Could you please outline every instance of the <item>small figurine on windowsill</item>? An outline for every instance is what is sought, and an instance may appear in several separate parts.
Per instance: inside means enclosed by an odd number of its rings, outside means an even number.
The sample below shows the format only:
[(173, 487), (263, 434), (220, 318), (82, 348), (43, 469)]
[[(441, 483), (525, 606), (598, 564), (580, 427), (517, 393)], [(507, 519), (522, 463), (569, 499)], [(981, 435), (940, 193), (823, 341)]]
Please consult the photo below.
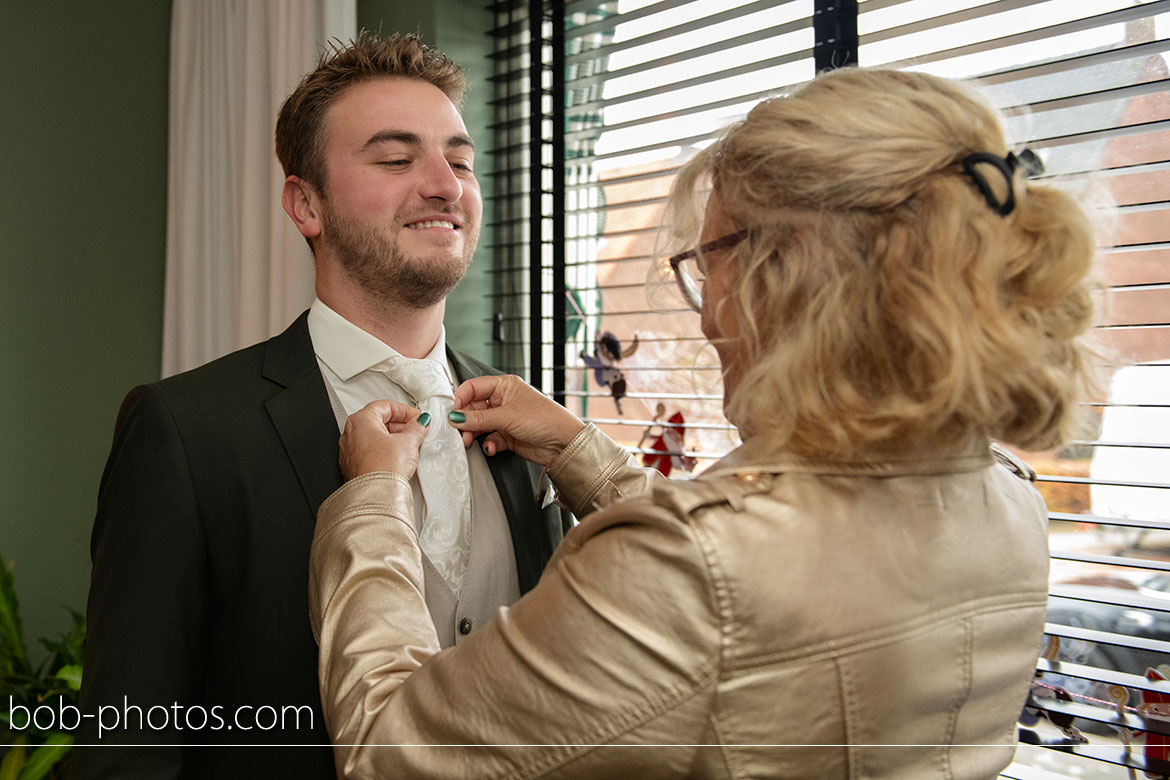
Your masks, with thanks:
[(657, 434), (654, 426), (666, 413), (666, 406), (659, 402), (651, 426), (647, 427), (638, 444), (640, 449), (647, 440), (650, 440), (649, 448), (656, 453), (644, 453), (642, 457), (643, 465), (656, 469), (668, 478), (674, 469), (684, 472), (692, 472), (697, 460), (692, 456), (684, 455), (685, 447), (685, 419), (680, 412), (676, 412), (667, 419), (665, 424), (659, 424)]
[[(1075, 716), (1060, 712), (1051, 711), (1039, 705), (1037, 700), (1050, 699), (1068, 703), (1073, 701), (1072, 696), (1064, 689), (1036, 679), (1033, 683), (1019, 721), (1024, 726), (1033, 727), (1044, 717), (1054, 726), (1060, 730), (1064, 738), (1063, 744), (1085, 744), (1089, 740), (1074, 726)], [(1021, 741), (1027, 743), (1040, 744), (1041, 740), (1035, 732), (1029, 730), (1020, 734)]]
[(596, 381), (600, 385), (609, 387), (619, 415), (622, 414), (621, 399), (625, 397), (627, 385), (623, 372), (617, 365), (623, 358), (633, 355), (638, 347), (638, 338), (635, 334), (629, 346), (623, 350), (620, 342), (612, 332), (604, 331), (595, 338), (593, 355), (591, 356), (582, 351), (580, 356), (588, 367), (593, 369)]

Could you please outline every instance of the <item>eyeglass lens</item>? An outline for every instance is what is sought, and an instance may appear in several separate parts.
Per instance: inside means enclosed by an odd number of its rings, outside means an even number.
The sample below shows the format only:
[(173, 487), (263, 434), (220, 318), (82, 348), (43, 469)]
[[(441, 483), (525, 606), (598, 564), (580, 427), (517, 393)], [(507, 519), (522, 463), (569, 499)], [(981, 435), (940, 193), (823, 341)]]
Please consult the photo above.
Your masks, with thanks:
[(702, 300), (701, 293), (704, 276), (699, 263), (696, 257), (690, 256), (680, 261), (677, 265), (676, 277), (679, 287), (684, 299), (693, 310), (697, 311), (701, 310)]

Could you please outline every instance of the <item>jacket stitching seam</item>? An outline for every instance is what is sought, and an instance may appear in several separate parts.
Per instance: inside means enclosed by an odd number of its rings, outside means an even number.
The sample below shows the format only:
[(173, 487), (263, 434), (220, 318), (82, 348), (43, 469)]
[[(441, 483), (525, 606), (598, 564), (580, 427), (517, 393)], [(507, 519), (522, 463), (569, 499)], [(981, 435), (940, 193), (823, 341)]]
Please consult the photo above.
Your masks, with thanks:
[[(696, 522), (689, 522), (685, 525), (690, 528), (704, 561), (709, 586), (719, 613), (720, 621), (719, 654), (717, 665), (719, 681), (727, 679), (727, 653), (735, 612), (733, 605), (734, 597), (732, 585), (723, 572), (722, 566), (716, 554), (717, 550), (713, 542), (701, 527)], [(719, 727), (721, 711), (721, 685), (714, 685), (712, 721), (717, 734), (721, 734)], [(720, 738), (721, 745), (720, 750), (730, 776), (735, 777), (740, 775), (727, 745)]]
[[(948, 724), (944, 745), (952, 745), (957, 728), (958, 717), (962, 706), (969, 697), (972, 685), (972, 660), (974, 640), (973, 636), (972, 615), (968, 614), (962, 622), (963, 636), (963, 648), (962, 652), (963, 664), (962, 686), (948, 714)], [(952, 754), (950, 748), (943, 747), (940, 756), (941, 769), (945, 777), (950, 780), (954, 777), (952, 761)]]
[(841, 638), (830, 639), (811, 645), (736, 660), (728, 663), (728, 669), (741, 670), (779, 662), (831, 657), (837, 652), (850, 653), (881, 646), (890, 642), (916, 635), (945, 624), (947, 620), (957, 616), (966, 618), (998, 612), (1009, 611), (1023, 607), (1037, 607), (1046, 605), (1046, 596), (1037, 598), (1017, 598), (1009, 602), (988, 604), (980, 608), (970, 609), (968, 605), (962, 605), (962, 612), (957, 609), (937, 612), (887, 627), (859, 633), (845, 646), (840, 645)]
[(848, 778), (856, 778), (858, 773), (857, 758), (853, 745), (853, 734), (855, 730), (855, 702), (857, 698), (853, 689), (852, 679), (847, 665), (842, 662), (842, 654), (834, 649), (831, 655), (839, 680), (838, 691), (841, 698), (841, 705), (844, 716), (844, 734), (846, 770)]
[(563, 755), (551, 757), (544, 762), (535, 763), (524, 772), (517, 774), (510, 770), (491, 776), (495, 778), (539, 778), (574, 761), (628, 733), (698, 694), (716, 679), (717, 665), (709, 663), (701, 670), (702, 676), (691, 684), (681, 684), (674, 686), (645, 708), (636, 708), (620, 719), (598, 727), (591, 735), (584, 735), (581, 741), (565, 748)]
[[(730, 778), (734, 778), (747, 777), (740, 772), (736, 766), (730, 751), (731, 744), (725, 738), (717, 717), (712, 712), (711, 721), (711, 725), (717, 739), (719, 751), (724, 763), (724, 766)], [(716, 713), (718, 705), (720, 686), (716, 685), (714, 688), (714, 697), (716, 701)]]

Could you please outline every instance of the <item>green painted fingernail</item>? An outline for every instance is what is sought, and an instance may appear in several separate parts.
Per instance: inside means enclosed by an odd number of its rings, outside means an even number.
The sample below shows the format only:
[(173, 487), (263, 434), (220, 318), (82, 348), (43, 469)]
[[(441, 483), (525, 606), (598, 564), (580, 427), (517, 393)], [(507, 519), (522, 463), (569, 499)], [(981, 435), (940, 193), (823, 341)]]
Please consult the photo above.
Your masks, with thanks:
[(417, 422), (421, 425), (425, 427), (429, 426), (431, 416), (429, 412), (424, 412), (417, 418)]
[(466, 421), (466, 416), (463, 412), (457, 411), (451, 411), (448, 416), (450, 420), (455, 423), (462, 423)]

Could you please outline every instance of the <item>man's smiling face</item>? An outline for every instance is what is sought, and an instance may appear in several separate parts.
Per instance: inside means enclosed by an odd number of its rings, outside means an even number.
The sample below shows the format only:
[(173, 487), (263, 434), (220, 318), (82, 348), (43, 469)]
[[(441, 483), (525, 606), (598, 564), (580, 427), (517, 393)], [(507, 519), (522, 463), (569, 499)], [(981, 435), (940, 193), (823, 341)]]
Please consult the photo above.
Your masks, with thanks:
[(442, 300), (464, 275), (474, 254), (482, 216), (482, 199), (474, 171), (474, 147), (456, 107), (438, 88), (422, 80), (399, 77), (380, 77), (348, 86), (328, 110), (325, 122), (325, 180), (321, 211), (321, 233), (316, 250), (318, 262), (336, 262), (366, 290), (385, 300), (424, 309)]

